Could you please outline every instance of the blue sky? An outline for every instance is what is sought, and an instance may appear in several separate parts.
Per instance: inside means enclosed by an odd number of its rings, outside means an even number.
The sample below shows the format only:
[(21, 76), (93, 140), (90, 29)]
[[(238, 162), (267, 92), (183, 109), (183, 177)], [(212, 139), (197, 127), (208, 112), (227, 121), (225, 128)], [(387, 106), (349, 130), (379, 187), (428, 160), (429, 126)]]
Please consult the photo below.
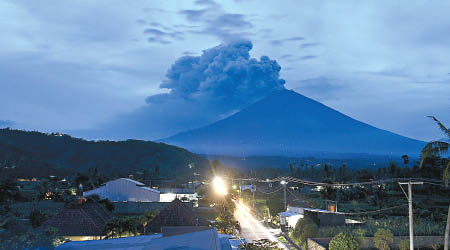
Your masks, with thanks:
[[(156, 139), (185, 128), (193, 128), (223, 117), (243, 107), (246, 103), (225, 108), (221, 107), (208, 109), (215, 114), (203, 119), (198, 104), (166, 107), (149, 105), (149, 96), (167, 93), (168, 89), (160, 89), (160, 84), (169, 81), (165, 74), (179, 58), (186, 55), (200, 57), (203, 50), (238, 41), (251, 41), (250, 57), (262, 65), (261, 56), (267, 56), (281, 67), (276, 78), (285, 79), (285, 87), (315, 99), (356, 119), (399, 134), (423, 140), (437, 139), (443, 137), (427, 115), (435, 115), (445, 123), (450, 125), (450, 20), (448, 16), (450, 1), (266, 1), (248, 0), (215, 2), (207, 0), (185, 1), (15, 1), (0, 1), (0, 28), (2, 35), (0, 42), (0, 125), (32, 130), (69, 132), (82, 135), (84, 131), (95, 131), (112, 123), (125, 127), (123, 121), (132, 119), (143, 122), (152, 131), (153, 117), (140, 120), (140, 115), (151, 112), (164, 113), (168, 110), (176, 117), (183, 116), (189, 109), (195, 122), (182, 123), (171, 130), (146, 135), (146, 139)], [(216, 105), (202, 102), (203, 107)], [(197, 94), (189, 98), (199, 98)]]

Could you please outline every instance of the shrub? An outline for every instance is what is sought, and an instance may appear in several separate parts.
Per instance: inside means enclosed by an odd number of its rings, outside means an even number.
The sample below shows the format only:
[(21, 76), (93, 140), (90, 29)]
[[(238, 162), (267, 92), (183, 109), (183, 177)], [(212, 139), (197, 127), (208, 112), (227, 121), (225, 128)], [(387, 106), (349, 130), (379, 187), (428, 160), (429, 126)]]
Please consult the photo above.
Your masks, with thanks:
[(403, 239), (405, 240), (401, 240), (399, 244), (399, 249), (402, 250), (407, 250), (411, 249), (409, 247), (409, 240)]
[(359, 243), (360, 246), (365, 245), (367, 241), (366, 236), (367, 230), (362, 228), (358, 228), (358, 229), (353, 230), (353, 234), (356, 238)]
[(306, 248), (307, 239), (310, 238), (314, 237), (317, 235), (318, 229), (317, 225), (310, 219), (308, 218), (301, 218), (303, 219), (299, 219), (294, 229), (291, 233), (291, 236), (295, 242), (303, 248), (307, 249)]
[(374, 240), (375, 247), (381, 250), (388, 250), (390, 249), (389, 244), (393, 243), (393, 235), (390, 230), (382, 228), (380, 228), (376, 231), (375, 235)]
[(351, 234), (340, 233), (333, 237), (333, 238), (329, 244), (329, 249), (332, 250), (355, 250), (359, 249), (359, 243), (357, 239)]

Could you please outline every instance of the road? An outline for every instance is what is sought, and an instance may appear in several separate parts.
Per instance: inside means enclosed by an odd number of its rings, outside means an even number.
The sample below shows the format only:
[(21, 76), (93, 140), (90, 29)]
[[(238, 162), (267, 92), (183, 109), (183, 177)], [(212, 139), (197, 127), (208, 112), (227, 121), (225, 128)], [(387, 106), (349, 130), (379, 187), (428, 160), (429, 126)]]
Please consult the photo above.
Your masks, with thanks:
[(235, 217), (240, 224), (241, 228), (241, 237), (245, 238), (250, 244), (253, 240), (267, 239), (271, 241), (277, 242), (279, 247), (283, 249), (287, 249), (285, 245), (278, 240), (275, 234), (279, 234), (279, 230), (266, 228), (266, 226), (252, 215), (249, 208), (243, 204), (235, 200), (236, 208)]

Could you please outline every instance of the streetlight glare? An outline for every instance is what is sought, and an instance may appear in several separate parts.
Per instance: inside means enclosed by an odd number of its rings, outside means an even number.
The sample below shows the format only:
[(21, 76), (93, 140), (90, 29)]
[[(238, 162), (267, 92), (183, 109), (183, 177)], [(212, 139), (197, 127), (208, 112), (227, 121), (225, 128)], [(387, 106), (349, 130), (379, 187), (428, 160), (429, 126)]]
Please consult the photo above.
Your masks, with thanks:
[(214, 188), (216, 193), (220, 194), (221, 195), (226, 195), (227, 193), (227, 189), (225, 184), (221, 177), (218, 177), (218, 176), (214, 178), (213, 183)]

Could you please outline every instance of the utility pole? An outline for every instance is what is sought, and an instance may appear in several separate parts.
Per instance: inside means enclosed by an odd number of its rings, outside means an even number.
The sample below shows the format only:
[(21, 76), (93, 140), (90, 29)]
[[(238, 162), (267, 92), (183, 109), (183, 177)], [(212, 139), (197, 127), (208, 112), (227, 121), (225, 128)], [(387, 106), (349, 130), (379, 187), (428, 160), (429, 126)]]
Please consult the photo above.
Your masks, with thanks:
[(255, 195), (256, 187), (254, 183), (254, 181), (252, 181), (252, 187), (251, 189), (253, 197), (252, 204), (253, 209), (255, 206)]
[(414, 249), (414, 241), (413, 234), (414, 236), (413, 229), (413, 209), (412, 204), (413, 206), (412, 193), (412, 185), (421, 185), (424, 183), (422, 182), (414, 182), (408, 181), (410, 182), (399, 182), (400, 187), (401, 187), (403, 192), (404, 192), (403, 189), (401, 185), (408, 185), (408, 194), (407, 196), (409, 208), (409, 224), (410, 244), (410, 248), (411, 250)]
[(251, 192), (253, 193), (253, 197), (252, 206), (254, 209), (255, 205), (255, 191)]
[(283, 180), (279, 183), (282, 184), (284, 187), (284, 205), (285, 211), (287, 210), (287, 206), (286, 195), (286, 190), (287, 182), (284, 180)]

